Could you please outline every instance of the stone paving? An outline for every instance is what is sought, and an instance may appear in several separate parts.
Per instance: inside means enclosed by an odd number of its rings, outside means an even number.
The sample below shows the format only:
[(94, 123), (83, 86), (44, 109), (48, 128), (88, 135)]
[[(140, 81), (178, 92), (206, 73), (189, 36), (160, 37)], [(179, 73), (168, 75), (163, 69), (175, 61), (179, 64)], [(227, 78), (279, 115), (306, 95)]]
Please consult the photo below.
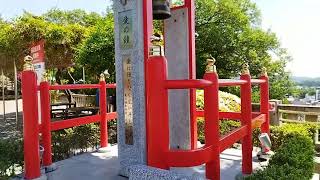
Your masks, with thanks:
[[(128, 178), (118, 176), (119, 168), (119, 164), (117, 154), (117, 146), (113, 146), (110, 148), (110, 152), (106, 153), (88, 153), (73, 157), (69, 159), (58, 162), (56, 164), (59, 168), (55, 171), (47, 174), (48, 180), (110, 180), (124, 180)], [(221, 180), (227, 180), (234, 179), (236, 175), (240, 172), (241, 168), (241, 151), (236, 149), (228, 149), (221, 154)], [(205, 169), (203, 165), (191, 168), (171, 168), (171, 170), (177, 173), (182, 173), (187, 175), (198, 174), (204, 178)], [(261, 164), (257, 162), (254, 162), (254, 167), (257, 168), (261, 167)], [(257, 154), (254, 151), (253, 155)]]
[(16, 108), (15, 101), (13, 100), (7, 100), (9, 101), (5, 101), (5, 110), (6, 114), (4, 119), (3, 107), (3, 103), (4, 102), (0, 101), (0, 138), (17, 137), (21, 137), (22, 133), (22, 100), (18, 100), (18, 121), (16, 121)]

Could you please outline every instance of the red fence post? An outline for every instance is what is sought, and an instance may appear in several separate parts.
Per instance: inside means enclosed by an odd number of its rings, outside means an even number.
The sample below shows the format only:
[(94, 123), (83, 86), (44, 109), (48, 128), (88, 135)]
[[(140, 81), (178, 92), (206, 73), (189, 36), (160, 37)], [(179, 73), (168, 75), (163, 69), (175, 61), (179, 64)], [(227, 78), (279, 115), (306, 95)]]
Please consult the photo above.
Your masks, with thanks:
[(252, 149), (253, 151), (252, 142), (252, 125), (251, 127), (252, 121), (252, 115), (251, 94), (251, 78), (248, 64), (243, 65), (243, 71), (241, 76), (241, 80), (244, 80), (248, 82), (244, 84), (242, 84), (240, 89), (241, 97), (241, 114), (242, 118), (241, 123), (242, 126), (247, 126), (247, 130), (246, 135), (242, 140), (242, 173), (245, 174), (251, 174), (252, 172)]
[(37, 86), (37, 79), (36, 74), (32, 69), (32, 64), (28, 63), (24, 68), (26, 69), (22, 73), (22, 86), (21, 84), (23, 103), (23, 123), (24, 151), (25, 175), (25, 179), (30, 179), (39, 178), (41, 174), (40, 173), (40, 168), (39, 145), (39, 132), (38, 113), (38, 109)]
[(108, 131), (106, 115), (107, 115), (107, 104), (106, 97), (107, 99), (106, 84), (104, 74), (101, 74), (100, 77), (100, 89), (99, 98), (100, 114), (101, 118), (100, 127), (100, 144), (101, 148), (107, 147), (108, 143)]
[(170, 169), (166, 163), (166, 157), (165, 153), (169, 151), (169, 125), (168, 102), (168, 92), (165, 87), (165, 83), (167, 79), (167, 62), (164, 56), (155, 56), (147, 59), (147, 72), (146, 76), (147, 84), (147, 110), (148, 114), (147, 119), (147, 161), (149, 166), (165, 169)]
[(218, 75), (216, 72), (213, 60), (208, 60), (208, 63), (206, 73), (203, 78), (214, 83), (211, 86), (204, 88), (204, 106), (205, 128), (205, 142), (206, 146), (213, 146), (213, 160), (206, 164), (206, 178), (211, 179), (220, 180), (220, 145), (219, 138), (220, 140), (219, 125), (219, 92)]
[(51, 115), (50, 108), (51, 110), (50, 103), (50, 97), (49, 84), (46, 80), (40, 83), (40, 96), (41, 108), (42, 130), (41, 128), (43, 146), (44, 148), (43, 161), (43, 165), (46, 166), (50, 166), (52, 163), (52, 157), (51, 138)]
[(263, 67), (262, 72), (260, 79), (265, 80), (265, 82), (260, 85), (260, 112), (266, 115), (266, 121), (262, 124), (261, 128), (261, 132), (264, 133), (268, 133), (270, 137), (270, 127), (269, 110), (269, 79), (267, 73), (266, 68), (264, 68)]

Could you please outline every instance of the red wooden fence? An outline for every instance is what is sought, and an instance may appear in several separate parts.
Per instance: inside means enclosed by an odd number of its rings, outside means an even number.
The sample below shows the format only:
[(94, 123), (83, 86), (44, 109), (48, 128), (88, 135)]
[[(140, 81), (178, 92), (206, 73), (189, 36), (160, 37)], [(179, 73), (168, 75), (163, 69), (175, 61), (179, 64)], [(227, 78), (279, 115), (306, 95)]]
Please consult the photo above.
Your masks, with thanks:
[[(116, 84), (108, 84), (103, 80), (98, 84), (68, 85), (49, 85), (49, 83), (45, 81), (40, 83), (40, 86), (37, 86), (37, 82), (36, 73), (31, 70), (22, 72), (22, 93), (23, 103), (24, 141), (24, 151), (25, 173), (25, 179), (32, 179), (40, 177), (40, 168), (39, 145), (39, 135), (42, 134), (42, 144), (44, 148), (43, 160), (43, 164), (46, 168), (52, 164), (51, 132), (58, 130), (87, 124), (96, 122), (100, 122), (100, 147), (107, 147), (108, 141), (107, 121), (117, 118), (117, 112), (107, 113), (107, 103), (106, 99), (107, 95), (106, 89), (116, 88)], [(100, 111), (99, 115), (95, 115), (51, 122), (50, 105), (50, 90), (64, 90), (67, 89), (100, 89)], [(41, 109), (38, 109), (38, 91), (40, 91), (40, 95)], [(41, 121), (38, 120), (38, 111), (41, 111)]]
[[(159, 168), (166, 169), (170, 167), (188, 167), (206, 164), (206, 178), (211, 179), (220, 180), (220, 153), (231, 146), (236, 142), (242, 140), (242, 173), (247, 174), (252, 174), (252, 131), (257, 125), (262, 124), (261, 131), (269, 134), (269, 104), (268, 79), (267, 75), (263, 75), (260, 79), (252, 79), (248, 71), (242, 74), (240, 80), (228, 80), (218, 79), (218, 75), (215, 71), (207, 72), (202, 80), (168, 80), (167, 75), (167, 62), (164, 56), (155, 56), (147, 59), (147, 67), (148, 71), (147, 76), (148, 86), (147, 84), (148, 104), (147, 110), (148, 114), (147, 123), (148, 165)], [(204, 89), (204, 111), (198, 111), (193, 114), (199, 117), (204, 117), (205, 121), (205, 146), (201, 148), (188, 150), (173, 150), (169, 149), (169, 132), (168, 97), (168, 89), (196, 89)], [(240, 86), (241, 92), (241, 112), (219, 112), (219, 88), (224, 86)], [(238, 119), (242, 126), (223, 136), (219, 135), (219, 119)], [(261, 110), (257, 113), (252, 113), (251, 100), (251, 95), (252, 85), (260, 85), (261, 97)], [(194, 126), (190, 129), (196, 129)]]

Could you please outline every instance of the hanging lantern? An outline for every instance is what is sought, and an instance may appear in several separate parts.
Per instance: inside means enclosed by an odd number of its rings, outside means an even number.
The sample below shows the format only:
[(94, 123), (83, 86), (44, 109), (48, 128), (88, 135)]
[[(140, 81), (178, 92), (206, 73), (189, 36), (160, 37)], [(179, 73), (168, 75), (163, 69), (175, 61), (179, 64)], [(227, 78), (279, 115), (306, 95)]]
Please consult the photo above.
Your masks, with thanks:
[(153, 9), (153, 19), (158, 20), (162, 20), (167, 19), (171, 17), (170, 6), (169, 0), (154, 0), (152, 1)]

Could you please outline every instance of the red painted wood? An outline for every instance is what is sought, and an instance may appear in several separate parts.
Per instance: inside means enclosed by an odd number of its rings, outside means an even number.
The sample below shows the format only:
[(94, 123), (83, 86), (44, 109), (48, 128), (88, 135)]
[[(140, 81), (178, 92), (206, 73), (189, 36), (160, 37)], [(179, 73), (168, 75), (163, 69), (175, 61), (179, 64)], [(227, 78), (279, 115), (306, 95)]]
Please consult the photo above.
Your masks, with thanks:
[(108, 143), (108, 136), (107, 121), (106, 117), (107, 111), (107, 103), (106, 96), (107, 98), (106, 86), (106, 82), (104, 81), (100, 81), (99, 105), (100, 107), (100, 146), (103, 147), (107, 147)]
[(253, 85), (254, 85), (266, 83), (266, 80), (262, 79), (251, 79), (252, 86)]
[(117, 119), (117, 113), (115, 112), (110, 112), (112, 113), (107, 113), (106, 115), (106, 119), (109, 121)]
[(219, 87), (235, 86), (239, 86), (245, 84), (246, 82), (245, 80), (241, 80), (229, 79), (219, 79)]
[(98, 84), (70, 84), (66, 85), (52, 85), (50, 86), (50, 90), (58, 90), (73, 89), (96, 89), (100, 88), (100, 85)]
[(212, 85), (212, 82), (204, 80), (196, 80), (190, 79), (188, 80), (166, 80), (165, 83), (165, 88), (170, 89), (182, 89), (199, 88), (204, 88), (209, 86)]
[(44, 148), (43, 161), (43, 165), (46, 166), (50, 166), (52, 163), (52, 158), (51, 139), (51, 128), (50, 124), (51, 124), (50, 100), (49, 83), (47, 82), (41, 82), (40, 85), (41, 113), (42, 128), (41, 129), (43, 146)]
[(116, 88), (116, 84), (106, 84), (106, 88), (109, 89), (115, 89)]
[(266, 121), (266, 115), (264, 114), (260, 114), (262, 115), (256, 116), (256, 117), (252, 119), (252, 124), (251, 122), (252, 126), (252, 129), (257, 128), (259, 127), (260, 129), (261, 124), (265, 123)]
[[(195, 38), (195, 1), (193, 0), (186, 0), (184, 6), (188, 8), (188, 32), (189, 60), (189, 79), (196, 79), (196, 59)], [(192, 88), (194, 89), (190, 89), (190, 121), (191, 149), (195, 149), (197, 145), (197, 138), (198, 140), (197, 131), (197, 118), (195, 114), (196, 112), (196, 89)]]
[(168, 102), (168, 92), (165, 88), (165, 82), (167, 78), (167, 62), (164, 56), (153, 56), (148, 59), (147, 64), (148, 71), (147, 78), (148, 83), (147, 86), (147, 96), (148, 94), (147, 109), (148, 114), (147, 123), (147, 158), (147, 164), (150, 166), (165, 169), (169, 169), (169, 167), (166, 163), (166, 157), (165, 152), (169, 152), (169, 125)]
[[(224, 119), (228, 119), (239, 120), (241, 119), (241, 113), (239, 112), (219, 112), (219, 116), (220, 120)], [(204, 111), (198, 110), (196, 112), (196, 116), (199, 117), (204, 117)]]
[[(143, 42), (144, 48), (144, 62), (145, 82), (145, 100), (146, 108), (148, 105), (148, 97), (149, 97), (147, 89), (148, 85), (147, 76), (148, 74), (147, 61), (149, 57), (150, 50), (151, 44), (151, 38), (153, 30), (153, 16), (152, 1), (148, 0), (143, 0), (143, 30), (144, 38)], [(148, 116), (149, 118), (148, 113), (149, 113), (146, 109), (145, 113), (146, 123), (146, 127), (148, 127), (148, 121), (149, 123)], [(146, 134), (148, 134), (148, 128), (146, 128)], [(148, 136), (146, 136), (146, 141), (148, 142)], [(148, 150), (148, 144), (146, 146), (147, 152)], [(149, 157), (147, 155), (147, 161)]]
[(264, 124), (262, 124), (261, 128), (261, 132), (266, 133), (268, 133), (270, 137), (270, 126), (269, 109), (269, 82), (268, 84), (269, 79), (268, 76), (263, 76), (260, 78), (266, 82), (260, 85), (260, 112), (264, 114), (265, 114), (265, 120), (266, 120)]
[(247, 125), (240, 127), (221, 137), (220, 138), (220, 152), (222, 152), (228, 148), (241, 139), (247, 134)]
[(51, 123), (51, 131), (55, 131), (57, 130), (69, 128), (77, 126), (79, 126), (92, 123), (99, 122), (100, 122), (101, 116), (99, 115), (92, 115), (94, 116), (89, 116), (77, 118), (69, 119), (60, 121), (56, 121)]
[(211, 179), (215, 179), (220, 180), (220, 144), (219, 140), (220, 136), (219, 131), (219, 94), (218, 77), (217, 73), (213, 73), (207, 73), (204, 75), (204, 79), (212, 82), (212, 85), (204, 88), (204, 107), (205, 129), (205, 144), (208, 146), (212, 146), (213, 150), (212, 151), (212, 157), (211, 161), (206, 163), (206, 178)]
[(23, 71), (22, 74), (22, 84), (21, 84), (23, 103), (23, 123), (24, 149), (25, 179), (34, 179), (40, 177), (39, 140), (38, 106), (37, 85), (37, 80), (36, 73), (32, 71)]
[(245, 174), (251, 174), (252, 172), (252, 149), (253, 151), (252, 142), (252, 131), (251, 127), (252, 119), (252, 115), (251, 94), (251, 78), (250, 74), (243, 74), (245, 75), (241, 75), (241, 80), (248, 82), (240, 86), (241, 104), (241, 112), (242, 116), (241, 125), (243, 126), (247, 126), (247, 131), (246, 136), (243, 137), (242, 142), (242, 173)]
[(209, 146), (205, 147), (193, 150), (170, 150), (170, 151), (166, 153), (166, 158), (167, 164), (171, 167), (189, 167), (201, 165), (208, 162), (212, 161), (213, 157), (213, 148), (212, 146)]

